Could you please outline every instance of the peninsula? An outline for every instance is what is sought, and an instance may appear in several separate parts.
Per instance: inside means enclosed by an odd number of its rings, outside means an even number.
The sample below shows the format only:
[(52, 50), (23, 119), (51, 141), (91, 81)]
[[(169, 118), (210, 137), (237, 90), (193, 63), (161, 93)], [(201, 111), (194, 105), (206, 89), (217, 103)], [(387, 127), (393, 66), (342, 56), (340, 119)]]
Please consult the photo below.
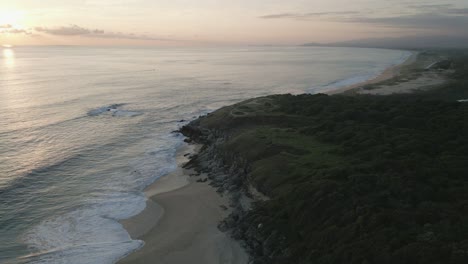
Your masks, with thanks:
[[(255, 263), (465, 263), (468, 259), (467, 234), (468, 174), (468, 105), (462, 101), (468, 97), (468, 52), (420, 52), (414, 61), (399, 68), (397, 73), (385, 80), (349, 88), (338, 94), (275, 95), (251, 99), (216, 111), (193, 121), (179, 130), (192, 146), (200, 146), (198, 151), (190, 150), (184, 155), (190, 160), (183, 165), (187, 179), (180, 189), (153, 196), (156, 202), (161, 202), (166, 211), (181, 210), (185, 212), (183, 217), (172, 216), (181, 225), (183, 239), (190, 242), (185, 246), (171, 249), (164, 241), (173, 234), (148, 232), (143, 238), (149, 238), (150, 244), (123, 261), (123, 263), (146, 263), (151, 259), (158, 259), (163, 263), (183, 263), (192, 257), (207, 260), (203, 263), (247, 263), (248, 258)], [(202, 220), (198, 213), (217, 216)], [(211, 246), (215, 251), (202, 249), (201, 245)], [(160, 245), (165, 250), (153, 250)], [(155, 226), (167, 224), (162, 220)]]

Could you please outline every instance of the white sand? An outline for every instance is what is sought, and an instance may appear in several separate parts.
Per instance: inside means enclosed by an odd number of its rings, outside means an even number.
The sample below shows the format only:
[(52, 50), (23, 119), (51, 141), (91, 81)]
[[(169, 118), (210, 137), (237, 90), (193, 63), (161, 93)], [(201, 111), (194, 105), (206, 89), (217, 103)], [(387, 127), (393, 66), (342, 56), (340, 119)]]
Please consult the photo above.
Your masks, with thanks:
[(361, 94), (384, 95), (410, 93), (418, 91), (422, 91), (431, 89), (446, 82), (446, 80), (441, 74), (429, 72), (428, 73), (424, 73), (419, 77), (415, 79), (406, 81), (401, 83), (390, 85), (382, 85), (375, 89), (367, 90), (362, 89), (357, 92)]
[[(122, 222), (133, 238), (145, 240), (145, 246), (122, 260), (118, 263), (156, 263), (161, 264), (204, 263), (208, 264), (231, 263), (247, 264), (248, 256), (238, 243), (217, 228), (218, 223), (226, 216), (227, 212), (221, 209), (220, 205), (228, 205), (228, 201), (222, 197), (207, 183), (198, 183), (188, 177), (192, 171), (183, 169), (179, 166), (178, 170), (158, 180), (145, 191), (150, 198), (147, 208), (139, 215)], [(193, 153), (194, 149), (182, 150), (178, 160), (179, 164), (185, 163), (188, 159), (182, 155), (188, 152)]]
[(376, 77), (372, 79), (368, 80), (364, 82), (348, 86), (343, 87), (336, 90), (331, 91), (326, 94), (328, 94), (332, 95), (333, 94), (337, 94), (341, 93), (358, 88), (359, 88), (365, 85), (374, 84), (390, 79), (398, 75), (403, 67), (413, 64), (416, 60), (418, 55), (419, 54), (415, 52), (410, 56), (409, 56), (407, 60), (402, 63), (389, 68)]
[[(210, 186), (206, 183), (197, 183), (188, 176), (193, 172), (182, 168), (181, 165), (189, 160), (183, 154), (196, 152), (195, 147), (191, 147), (181, 151), (178, 158), (179, 168), (174, 172), (158, 180), (144, 191), (149, 198), (146, 209), (140, 214), (122, 222), (133, 238), (145, 240), (145, 246), (122, 260), (118, 263), (125, 264), (150, 263), (165, 264), (200, 263), (206, 264), (237, 263), (248, 263), (248, 256), (238, 243), (217, 229), (217, 224), (226, 216), (227, 212), (222, 210), (220, 206), (229, 204), (227, 200), (223, 198)], [(396, 93), (412, 92), (423, 86), (439, 85), (445, 81), (437, 74), (427, 73), (416, 79), (394, 85), (382, 86), (372, 90), (365, 90), (359, 89), (357, 93), (363, 93), (381, 95)], [(402, 68), (415, 62), (417, 55), (416, 53), (403, 63), (390, 68), (374, 79), (330, 92), (329, 94), (335, 94), (362, 87), (367, 84), (375, 84), (392, 78), (399, 74)]]
[[(399, 94), (412, 93), (418, 91), (423, 91), (428, 90), (443, 84), (448, 80), (445, 76), (445, 72), (432, 71), (422, 72), (421, 75), (414, 79), (404, 80), (400, 83), (386, 84), (378, 84), (379, 83), (397, 76), (401, 73), (402, 68), (406, 67), (418, 62), (418, 53), (415, 53), (407, 59), (404, 63), (397, 65), (386, 70), (379, 76), (371, 80), (350, 86), (344, 87), (328, 93), (331, 94), (336, 94), (352, 90), (359, 94), (384, 95)], [(370, 84), (376, 84), (378, 86), (366, 91), (363, 87)]]

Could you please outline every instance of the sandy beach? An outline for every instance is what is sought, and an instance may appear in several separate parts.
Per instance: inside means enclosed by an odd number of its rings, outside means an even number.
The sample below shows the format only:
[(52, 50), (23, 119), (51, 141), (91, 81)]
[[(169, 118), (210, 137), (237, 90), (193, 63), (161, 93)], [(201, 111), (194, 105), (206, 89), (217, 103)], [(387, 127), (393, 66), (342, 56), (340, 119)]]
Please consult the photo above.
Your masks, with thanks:
[(428, 67), (444, 59), (440, 57), (432, 55), (422, 55), (418, 52), (414, 52), (406, 61), (401, 64), (396, 65), (387, 69), (381, 74), (375, 78), (364, 82), (349, 86), (343, 87), (327, 94), (351, 93), (377, 95), (385, 95), (411, 93), (421, 91), (429, 90), (439, 86), (447, 82), (447, 74), (451, 70), (428, 70)]
[[(133, 238), (143, 240), (146, 244), (140, 249), (118, 262), (122, 264), (147, 263), (175, 264), (190, 263), (240, 263), (248, 263), (248, 256), (239, 243), (217, 228), (219, 222), (228, 215), (229, 211), (221, 208), (228, 208), (228, 201), (206, 182), (196, 182), (197, 179), (203, 179), (207, 176), (190, 177), (195, 172), (182, 167), (189, 159), (190, 154), (197, 153), (199, 145), (187, 145), (179, 151), (177, 159), (178, 167), (175, 171), (159, 179), (144, 191), (148, 199), (146, 209), (138, 215), (130, 219), (122, 221), (123, 225)], [(403, 72), (413, 72), (431, 61), (421, 61), (416, 51), (403, 63), (389, 68), (376, 78), (354, 85), (340, 88), (328, 94), (336, 94), (351, 91), (351, 92), (381, 95), (396, 93), (412, 92), (422, 86), (432, 82), (436, 85), (443, 83), (444, 79), (436, 73), (432, 72), (394, 84), (386, 85), (384, 81), (403, 76)], [(366, 85), (377, 85), (374, 89), (368, 90), (362, 89)]]
[(173, 264), (182, 263), (248, 263), (248, 257), (237, 241), (233, 240), (226, 234), (218, 230), (217, 225), (226, 215), (228, 211), (222, 209), (222, 205), (228, 206), (227, 199), (218, 194), (215, 189), (207, 183), (196, 182), (196, 179), (204, 178), (204, 176), (190, 177), (193, 171), (181, 168), (183, 164), (188, 161), (186, 153), (196, 153), (196, 146), (188, 145), (178, 153), (178, 169), (172, 173), (163, 177), (147, 188), (145, 192), (148, 197), (147, 207), (142, 213), (130, 219), (121, 222), (133, 238), (145, 241), (144, 247), (123, 259), (118, 263), (169, 263)]
[(386, 69), (386, 70), (376, 77), (367, 81), (359, 83), (353, 85), (345, 86), (329, 92), (327, 94), (331, 95), (345, 92), (359, 88), (365, 85), (374, 84), (376, 84), (393, 78), (398, 75), (401, 71), (402, 68), (410, 65), (416, 62), (416, 61), (418, 57), (418, 52), (413, 52), (403, 63), (395, 65)]

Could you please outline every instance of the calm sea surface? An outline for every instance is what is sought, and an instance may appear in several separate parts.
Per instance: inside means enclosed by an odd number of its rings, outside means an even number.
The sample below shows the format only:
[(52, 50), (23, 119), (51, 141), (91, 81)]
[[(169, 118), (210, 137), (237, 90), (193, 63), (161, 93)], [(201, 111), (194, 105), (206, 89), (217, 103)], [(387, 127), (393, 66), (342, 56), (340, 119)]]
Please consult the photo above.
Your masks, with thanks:
[(142, 246), (143, 242), (132, 239), (117, 221), (139, 213), (146, 206), (142, 189), (175, 168), (175, 153), (181, 142), (180, 136), (169, 133), (182, 125), (179, 120), (190, 120), (199, 115), (247, 98), (280, 93), (315, 93), (366, 80), (382, 72), (385, 68), (400, 62), (409, 56), (409, 52), (371, 49), (294, 47), (198, 49), (138, 48), (22, 47), (0, 50), (0, 263), (114, 263), (124, 255)]

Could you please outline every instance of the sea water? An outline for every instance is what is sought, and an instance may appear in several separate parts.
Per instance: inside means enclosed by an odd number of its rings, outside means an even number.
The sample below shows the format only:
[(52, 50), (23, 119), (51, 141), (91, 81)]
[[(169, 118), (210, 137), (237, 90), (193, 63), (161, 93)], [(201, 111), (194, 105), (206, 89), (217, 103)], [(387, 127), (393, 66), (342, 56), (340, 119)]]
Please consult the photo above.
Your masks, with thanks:
[(145, 206), (144, 188), (176, 167), (175, 154), (182, 141), (181, 135), (171, 133), (186, 122), (220, 107), (253, 97), (275, 94), (290, 93), (294, 94), (323, 92), (372, 78), (387, 68), (408, 58), (410, 52), (393, 50), (342, 48), (294, 47), (178, 48), (19, 47), (0, 50), (0, 263), (112, 263), (142, 246), (145, 242), (132, 239), (118, 221), (139, 213)]

